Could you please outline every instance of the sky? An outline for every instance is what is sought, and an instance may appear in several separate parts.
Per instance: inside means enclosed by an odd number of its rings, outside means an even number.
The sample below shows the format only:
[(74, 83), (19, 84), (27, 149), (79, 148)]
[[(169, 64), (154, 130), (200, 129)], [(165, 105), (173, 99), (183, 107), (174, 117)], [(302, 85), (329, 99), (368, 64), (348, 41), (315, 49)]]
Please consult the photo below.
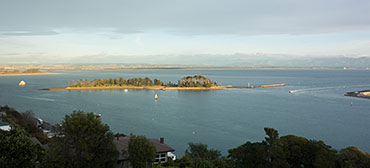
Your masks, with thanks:
[(106, 58), (113, 62), (118, 61), (124, 63), (124, 59), (114, 58), (133, 58), (148, 57), (152, 59), (163, 56), (167, 58), (190, 55), (207, 55), (211, 60), (213, 55), (227, 55), (231, 57), (237, 53), (271, 55), (303, 57), (343, 56), (354, 57), (370, 56), (370, 0), (364, 0), (219, 0), (90, 0), (31, 0), (0, 0), (0, 63), (23, 63), (68, 62), (75, 59), (86, 58), (93, 62), (95, 58)]

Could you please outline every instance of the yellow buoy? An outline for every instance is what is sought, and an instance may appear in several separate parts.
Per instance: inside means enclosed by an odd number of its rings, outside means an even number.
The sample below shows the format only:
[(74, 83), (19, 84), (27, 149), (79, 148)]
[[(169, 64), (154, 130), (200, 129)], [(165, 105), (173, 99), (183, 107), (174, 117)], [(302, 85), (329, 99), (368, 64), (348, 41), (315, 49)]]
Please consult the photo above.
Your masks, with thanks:
[(25, 86), (26, 84), (26, 82), (22, 80), (19, 84), (19, 86)]

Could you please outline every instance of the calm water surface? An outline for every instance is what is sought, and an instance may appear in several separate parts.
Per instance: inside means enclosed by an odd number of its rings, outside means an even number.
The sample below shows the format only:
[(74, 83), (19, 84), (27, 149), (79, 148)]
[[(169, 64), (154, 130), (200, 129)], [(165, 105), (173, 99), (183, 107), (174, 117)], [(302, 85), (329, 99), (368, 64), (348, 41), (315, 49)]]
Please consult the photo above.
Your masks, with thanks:
[[(337, 149), (349, 146), (357, 146), (363, 151), (370, 152), (370, 109), (370, 100), (342, 96), (346, 92), (357, 90), (370, 89), (370, 70), (279, 70), (271, 69), (269, 70), (141, 70), (119, 71), (65, 71), (60, 75), (36, 76), (12, 76), (0, 77), (0, 105), (8, 105), (20, 111), (31, 110), (39, 117), (52, 123), (60, 122), (66, 114), (70, 114), (74, 110), (80, 110), (101, 113), (103, 122), (109, 125), (112, 131), (128, 134), (132, 133), (153, 138), (165, 137), (165, 141), (175, 149), (177, 154), (181, 156), (187, 147), (187, 142), (200, 142), (208, 144), (211, 148), (220, 149), (225, 155), (228, 149), (236, 147), (248, 141), (261, 141), (264, 137), (263, 127), (272, 127), (277, 129), (281, 135), (293, 134), (323, 141)], [(37, 89), (53, 87), (65, 87), (70, 80), (118, 77), (130, 78), (147, 76), (163, 80), (176, 82), (180, 77), (197, 74), (204, 75), (223, 85), (245, 86), (249, 83), (253, 85), (281, 83), (287, 83), (286, 87), (255, 89), (234, 89), (218, 91), (162, 91), (130, 90), (126, 92), (119, 90), (91, 91), (41, 91)], [(24, 80), (28, 83), (26, 87), (17, 87), (19, 80)], [(155, 93), (159, 95), (159, 100), (155, 103), (154, 98)], [(292, 88), (298, 92), (291, 94), (287, 92)], [(352, 100), (353, 106), (349, 105)]]

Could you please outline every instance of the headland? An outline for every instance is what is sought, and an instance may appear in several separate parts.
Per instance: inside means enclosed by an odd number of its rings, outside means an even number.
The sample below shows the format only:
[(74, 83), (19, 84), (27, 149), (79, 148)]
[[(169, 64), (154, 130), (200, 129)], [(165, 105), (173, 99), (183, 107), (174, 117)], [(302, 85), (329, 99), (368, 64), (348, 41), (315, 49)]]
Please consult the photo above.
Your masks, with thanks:
[(365, 98), (370, 99), (370, 90), (363, 90), (361, 91), (348, 92), (344, 95), (346, 96), (350, 96), (354, 97)]

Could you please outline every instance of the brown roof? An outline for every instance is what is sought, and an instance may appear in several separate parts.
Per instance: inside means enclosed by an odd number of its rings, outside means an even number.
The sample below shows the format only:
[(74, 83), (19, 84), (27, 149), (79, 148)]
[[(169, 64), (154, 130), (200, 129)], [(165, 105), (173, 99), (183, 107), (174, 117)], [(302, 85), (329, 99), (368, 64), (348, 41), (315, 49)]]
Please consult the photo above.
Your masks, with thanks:
[[(120, 153), (121, 154), (119, 158), (120, 160), (128, 157), (128, 155), (127, 153), (123, 154), (122, 152), (123, 150), (128, 151), (128, 145), (130, 138), (130, 136), (126, 136), (124, 137), (119, 137), (118, 140), (116, 136), (114, 139), (114, 143), (117, 149)], [(154, 147), (156, 148), (156, 152), (159, 153), (167, 152), (171, 152), (175, 151), (175, 150), (166, 144), (160, 143), (161, 142), (157, 139), (149, 139), (149, 140)]]
[(153, 145), (156, 149), (157, 154), (158, 153), (167, 152), (174, 152), (175, 150), (166, 144), (162, 143), (159, 143), (161, 142), (157, 139), (149, 139), (149, 140)]

